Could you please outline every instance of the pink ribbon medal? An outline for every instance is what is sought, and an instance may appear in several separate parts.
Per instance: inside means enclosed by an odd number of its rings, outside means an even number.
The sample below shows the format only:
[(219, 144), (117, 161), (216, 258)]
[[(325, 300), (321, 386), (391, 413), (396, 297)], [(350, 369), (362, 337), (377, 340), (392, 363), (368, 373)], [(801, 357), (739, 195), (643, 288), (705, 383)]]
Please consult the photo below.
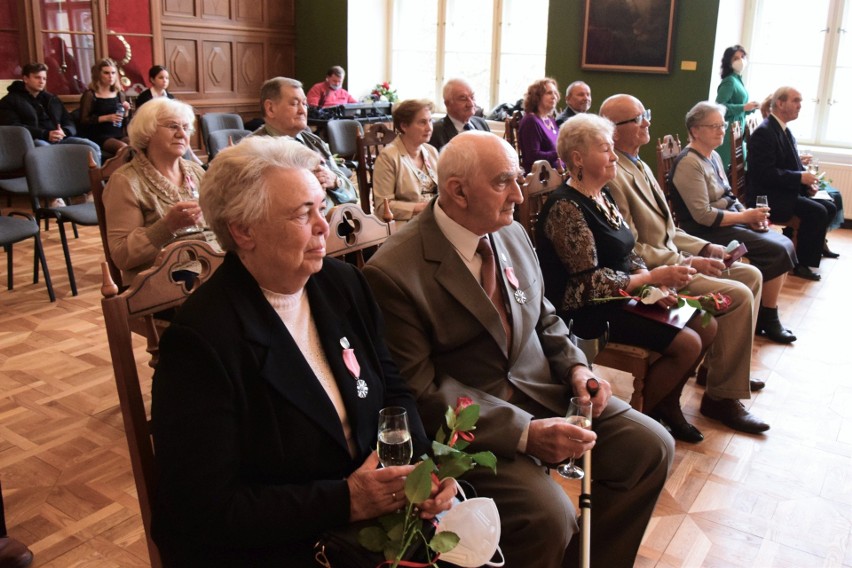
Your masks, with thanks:
[(360, 378), (360, 365), (354, 352), (348, 340), (345, 336), (340, 339), (340, 344), (343, 349), (342, 353), (344, 363), (350, 373), (356, 382), (356, 390), (358, 398), (366, 398), (369, 389), (365, 381)]
[(519, 282), (512, 266), (504, 268), (506, 278), (514, 290), (514, 298), (516, 302), (522, 305), (528, 301), (524, 291), (519, 289)]

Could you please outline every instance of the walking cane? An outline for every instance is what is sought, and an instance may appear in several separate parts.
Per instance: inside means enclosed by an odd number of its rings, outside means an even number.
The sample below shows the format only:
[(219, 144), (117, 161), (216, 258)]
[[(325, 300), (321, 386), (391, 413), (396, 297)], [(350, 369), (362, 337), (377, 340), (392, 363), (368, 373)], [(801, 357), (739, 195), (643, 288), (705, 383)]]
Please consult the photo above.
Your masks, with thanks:
[[(592, 468), (591, 449), (583, 455), (583, 469), (585, 473), (581, 485), (581, 494), (579, 499), (579, 503), (581, 514), (581, 531), (580, 564), (580, 568), (590, 568), (591, 522), (591, 496)], [(596, 379), (592, 378), (587, 381), (586, 389), (593, 398), (599, 390), (599, 384)]]

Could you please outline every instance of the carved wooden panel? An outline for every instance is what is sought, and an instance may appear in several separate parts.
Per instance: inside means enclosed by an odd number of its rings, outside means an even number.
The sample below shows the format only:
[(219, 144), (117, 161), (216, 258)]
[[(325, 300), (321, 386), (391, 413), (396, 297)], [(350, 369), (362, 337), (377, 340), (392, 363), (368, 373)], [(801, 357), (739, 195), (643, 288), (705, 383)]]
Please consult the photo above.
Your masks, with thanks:
[(266, 77), (264, 76), (263, 53), (263, 42), (252, 43), (242, 42), (237, 42), (236, 47), (236, 90), (239, 95), (254, 96), (258, 95), (262, 84)]
[(224, 93), (233, 91), (233, 66), (232, 43), (224, 41), (204, 41), (201, 65), (204, 88), (203, 92), (207, 94), (214, 93)]
[(294, 11), (295, 1), (267, 0), (267, 16), (266, 21), (268, 25), (273, 27), (292, 26), (295, 20)]
[(223, 18), (227, 19), (231, 18), (231, 5), (230, 0), (202, 0), (202, 17), (206, 17)]
[(166, 38), (164, 42), (165, 63), (170, 72), (170, 85), (169, 90), (174, 93), (192, 93), (200, 91), (197, 71), (198, 53), (198, 42), (192, 39)]
[(195, 16), (195, 0), (163, 0), (163, 15)]
[(268, 49), (267, 67), (266, 78), (269, 78), (277, 76), (294, 77), (295, 73), (295, 49), (293, 44), (270, 43)]
[(264, 3), (260, 0), (235, 0), (235, 20), (243, 24), (252, 24), (263, 25), (264, 20), (263, 15), (263, 11)]

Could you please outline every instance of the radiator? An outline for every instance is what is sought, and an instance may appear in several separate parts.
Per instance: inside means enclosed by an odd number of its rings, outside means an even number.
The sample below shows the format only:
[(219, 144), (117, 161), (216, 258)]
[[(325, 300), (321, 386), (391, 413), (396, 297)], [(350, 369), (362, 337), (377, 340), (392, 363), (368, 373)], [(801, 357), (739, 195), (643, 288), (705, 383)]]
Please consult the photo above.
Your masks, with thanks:
[(821, 172), (825, 172), (826, 179), (830, 179), (832, 186), (842, 193), (844, 203), (844, 215), (846, 219), (852, 219), (852, 164), (835, 162), (820, 160), (819, 168)]

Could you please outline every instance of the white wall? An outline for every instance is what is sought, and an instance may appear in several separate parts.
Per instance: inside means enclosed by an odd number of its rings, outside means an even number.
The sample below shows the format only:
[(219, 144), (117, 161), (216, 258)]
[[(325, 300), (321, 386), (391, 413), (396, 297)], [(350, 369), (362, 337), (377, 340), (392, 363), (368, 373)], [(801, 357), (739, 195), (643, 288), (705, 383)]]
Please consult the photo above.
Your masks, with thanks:
[(387, 57), (389, 50), (387, 31), (389, 27), (387, 20), (388, 14), (387, 0), (349, 0), (348, 5), (348, 35), (347, 87), (348, 91), (359, 100), (370, 92), (376, 84), (389, 79), (388, 75), (390, 66)]
[(708, 99), (715, 100), (718, 86), (721, 81), (719, 74), (720, 62), (725, 49), (731, 45), (740, 44), (749, 52), (750, 47), (744, 33), (747, 0), (720, 0), (718, 18), (716, 26), (716, 31), (713, 62), (713, 69)]

